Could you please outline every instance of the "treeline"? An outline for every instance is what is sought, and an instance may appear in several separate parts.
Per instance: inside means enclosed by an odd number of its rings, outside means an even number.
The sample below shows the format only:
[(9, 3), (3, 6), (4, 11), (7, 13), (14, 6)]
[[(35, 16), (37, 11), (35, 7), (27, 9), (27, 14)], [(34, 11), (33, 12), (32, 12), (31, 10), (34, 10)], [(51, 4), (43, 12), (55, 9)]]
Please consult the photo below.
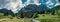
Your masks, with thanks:
[(29, 4), (31, 5), (28, 5), (23, 8), (17, 13), (16, 14), (14, 13), (10, 10), (8, 10), (4, 8), (5, 9), (0, 9), (0, 13), (4, 13), (4, 17), (5, 16), (11, 15), (13, 17), (18, 16), (16, 17), (25, 18), (23, 17), (30, 18), (34, 18), (39, 17), (36, 15), (41, 14), (47, 14), (56, 15), (60, 15), (59, 9), (60, 11), (60, 5), (57, 6), (50, 9), (50, 7), (49, 9), (46, 5), (42, 5), (44, 4), (38, 6), (34, 4)]

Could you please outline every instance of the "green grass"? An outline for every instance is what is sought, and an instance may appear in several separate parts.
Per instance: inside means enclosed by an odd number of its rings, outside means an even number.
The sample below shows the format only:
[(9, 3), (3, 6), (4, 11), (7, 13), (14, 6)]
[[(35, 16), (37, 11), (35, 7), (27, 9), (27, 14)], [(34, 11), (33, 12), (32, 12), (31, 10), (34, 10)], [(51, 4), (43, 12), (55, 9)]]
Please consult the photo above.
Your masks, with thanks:
[[(38, 14), (39, 17), (35, 19), (58, 19), (58, 15), (54, 15), (46, 14)], [(3, 13), (0, 13), (0, 18), (7, 18), (11, 17), (11, 15), (7, 16), (3, 16)], [(44, 15), (44, 16), (43, 17), (43, 15)]]
[(11, 15), (7, 16), (3, 16), (5, 15), (2, 13), (0, 13), (0, 19), (3, 18), (8, 18), (13, 17)]
[(35, 19), (58, 19), (58, 15), (53, 15), (45, 14), (47, 15), (43, 14), (38, 14), (39, 17)]
[(44, 20), (48, 22), (58, 22), (59, 18), (58, 19), (58, 15), (54, 15), (46, 14), (38, 14), (39, 17), (35, 19), (42, 21), (40, 20)]
[(0, 13), (0, 17), (4, 15), (3, 13)]
[[(54, 22), (54, 21), (57, 22), (58, 22), (58, 15), (54, 15), (46, 14), (38, 14), (39, 17), (35, 19), (40, 20), (44, 19), (50, 22), (52, 22), (53, 21)], [(11, 20), (3, 21), (6, 22), (29, 22), (31, 20), (24, 19), (20, 19), (14, 18)], [(4, 19), (5, 18), (11, 18), (11, 15), (7, 16), (3, 16), (2, 12), (1, 14), (0, 12), (0, 18)], [(51, 20), (51, 21), (50, 21), (50, 20)]]

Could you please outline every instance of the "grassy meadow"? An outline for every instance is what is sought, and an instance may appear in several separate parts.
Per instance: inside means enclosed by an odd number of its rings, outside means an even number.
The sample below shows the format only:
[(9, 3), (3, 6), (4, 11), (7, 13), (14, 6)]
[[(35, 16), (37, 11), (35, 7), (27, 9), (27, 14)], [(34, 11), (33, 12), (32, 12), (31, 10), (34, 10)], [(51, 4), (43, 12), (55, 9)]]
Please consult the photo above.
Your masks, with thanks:
[[(60, 20), (58, 19), (60, 19), (58, 15), (59, 14), (54, 15), (48, 14), (38, 14), (39, 17), (35, 18), (32, 18), (40, 21), (52, 22), (60, 22)], [(11, 15), (7, 16), (2, 16), (5, 14), (1, 13), (0, 14), (0, 22), (30, 22), (32, 20), (29, 18), (19, 18), (19, 19), (15, 17), (11, 17)], [(60, 13), (60, 10), (57, 12)], [(9, 19), (12, 18), (14, 19)], [(5, 20), (4, 21), (4, 19), (5, 19)]]
[[(14, 19), (9, 19), (11, 18), (10, 14), (9, 16), (3, 16), (3, 13), (0, 13), (0, 21), (2, 19), (8, 19), (4, 21), (4, 20), (1, 21), (4, 22), (30, 22), (29, 18), (22, 18), (24, 19), (21, 18), (19, 19), (15, 17), (12, 18)], [(33, 19), (36, 19), (40, 21), (43, 19), (44, 20), (50, 21), (51, 19), (52, 22), (55, 21), (53, 22), (58, 22), (59, 18), (58, 19), (58, 15), (54, 15), (46, 14), (38, 14), (39, 17)]]

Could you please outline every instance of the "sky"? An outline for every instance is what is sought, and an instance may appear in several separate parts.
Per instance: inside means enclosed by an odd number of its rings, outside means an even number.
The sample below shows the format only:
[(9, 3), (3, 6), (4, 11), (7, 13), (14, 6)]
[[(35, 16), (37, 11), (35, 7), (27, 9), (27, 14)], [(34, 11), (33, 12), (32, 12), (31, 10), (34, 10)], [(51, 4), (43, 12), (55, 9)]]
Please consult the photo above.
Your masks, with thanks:
[(57, 0), (0, 0), (0, 9), (5, 8), (9, 10), (11, 10), (15, 13), (16, 13), (22, 8), (25, 6), (29, 5), (30, 4), (34, 4), (39, 5), (43, 4), (47, 6), (48, 8), (52, 8), (56, 6), (56, 5), (60, 5), (59, 4)]

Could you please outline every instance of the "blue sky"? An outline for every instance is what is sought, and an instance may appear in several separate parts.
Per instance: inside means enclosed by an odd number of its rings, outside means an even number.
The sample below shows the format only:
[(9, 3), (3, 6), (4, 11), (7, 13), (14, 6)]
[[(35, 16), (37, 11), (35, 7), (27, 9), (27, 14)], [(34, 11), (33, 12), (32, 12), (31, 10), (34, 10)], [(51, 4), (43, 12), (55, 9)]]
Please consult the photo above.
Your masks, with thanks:
[(27, 0), (22, 0), (23, 5)]
[[(51, 8), (55, 6), (57, 2), (56, 0), (50, 0), (50, 2), (51, 1), (52, 4), (53, 2), (53, 5), (49, 5), (45, 3), (49, 1), (49, 0), (45, 0), (39, 0), (39, 3), (47, 5), (50, 9)], [(22, 0), (23, 3), (27, 1), (28, 0)]]
[[(49, 5), (45, 3), (49, 0), (39, 0), (39, 3), (44, 4), (50, 7), (54, 7), (56, 5), (57, 1), (56, 0), (52, 0), (51, 3), (53, 3), (53, 5)], [(0, 6), (3, 5), (3, 6), (7, 4), (8, 3), (10, 2), (8, 0), (6, 3), (6, 0), (0, 0)], [(21, 0), (23, 4), (28, 1), (26, 0)]]

